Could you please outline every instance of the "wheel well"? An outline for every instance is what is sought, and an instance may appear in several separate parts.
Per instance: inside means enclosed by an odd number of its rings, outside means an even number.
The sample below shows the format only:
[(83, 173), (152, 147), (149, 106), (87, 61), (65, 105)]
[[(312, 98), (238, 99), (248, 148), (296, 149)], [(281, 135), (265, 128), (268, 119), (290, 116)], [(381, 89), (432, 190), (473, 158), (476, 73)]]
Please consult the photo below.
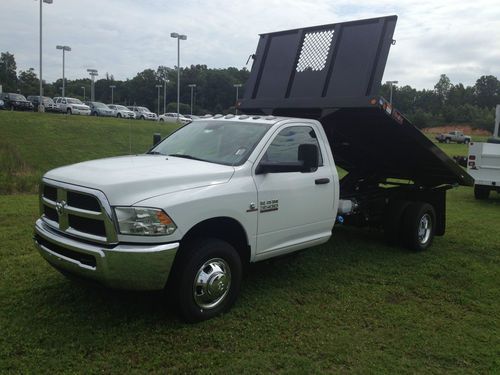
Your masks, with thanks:
[(219, 217), (205, 220), (197, 224), (189, 230), (182, 240), (182, 242), (186, 242), (196, 238), (207, 237), (217, 238), (229, 242), (238, 252), (242, 262), (244, 264), (249, 262), (251, 253), (246, 232), (241, 224), (235, 219), (227, 217)]

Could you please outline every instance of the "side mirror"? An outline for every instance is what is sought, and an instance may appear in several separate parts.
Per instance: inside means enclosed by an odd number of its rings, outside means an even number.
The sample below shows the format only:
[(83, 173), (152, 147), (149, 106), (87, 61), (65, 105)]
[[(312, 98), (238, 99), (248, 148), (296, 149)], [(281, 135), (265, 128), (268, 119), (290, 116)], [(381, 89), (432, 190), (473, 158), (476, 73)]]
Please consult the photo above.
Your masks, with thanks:
[(318, 167), (319, 162), (318, 159), (318, 147), (313, 144), (300, 144), (298, 150), (298, 161), (294, 162), (276, 162), (261, 160), (256, 169), (256, 174), (276, 173), (299, 172), (306, 173), (315, 171)]
[(298, 160), (303, 162), (303, 168), (302, 172), (312, 172), (317, 170), (319, 164), (318, 155), (318, 149), (317, 145), (313, 144), (300, 144), (298, 150)]

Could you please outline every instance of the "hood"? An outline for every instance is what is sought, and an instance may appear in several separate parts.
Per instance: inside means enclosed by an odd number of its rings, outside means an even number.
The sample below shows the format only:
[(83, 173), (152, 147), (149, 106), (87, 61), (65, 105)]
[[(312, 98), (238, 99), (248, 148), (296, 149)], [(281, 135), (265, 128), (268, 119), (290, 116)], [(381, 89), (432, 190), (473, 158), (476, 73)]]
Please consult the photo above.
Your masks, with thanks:
[(44, 177), (49, 179), (100, 190), (106, 195), (111, 205), (131, 205), (148, 198), (156, 196), (199, 187), (225, 183), (229, 181), (234, 172), (234, 167), (199, 161), (161, 155), (135, 155), (102, 159), (84, 162), (57, 168), (46, 173)]

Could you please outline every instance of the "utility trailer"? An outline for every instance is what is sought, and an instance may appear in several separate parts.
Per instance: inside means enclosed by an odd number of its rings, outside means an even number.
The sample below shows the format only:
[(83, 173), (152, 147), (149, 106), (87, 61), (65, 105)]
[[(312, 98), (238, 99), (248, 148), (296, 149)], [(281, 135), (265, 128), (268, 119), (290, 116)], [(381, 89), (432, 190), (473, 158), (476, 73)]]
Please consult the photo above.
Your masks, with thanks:
[(495, 125), (493, 135), (485, 142), (470, 142), (467, 164), (468, 171), (474, 179), (474, 192), (475, 198), (481, 200), (488, 199), (491, 191), (495, 191), (500, 194), (500, 109), (500, 105), (496, 105)]
[[(416, 210), (414, 202), (424, 202), (432, 206), (435, 213), (435, 235), (445, 234), (446, 204), (446, 191), (456, 185), (472, 186), (473, 179), (418, 129), (410, 123), (406, 117), (383, 98), (378, 95), (390, 47), (395, 43), (393, 37), (397, 15), (378, 18), (261, 34), (249, 79), (245, 87), (245, 94), (238, 106), (243, 113), (309, 118), (320, 121), (327, 135), (336, 164), (346, 172), (340, 182), (339, 222), (353, 225), (382, 227), (388, 240), (397, 242), (412, 225), (404, 223), (409, 210)], [(419, 248), (418, 244), (410, 243), (410, 247)]]

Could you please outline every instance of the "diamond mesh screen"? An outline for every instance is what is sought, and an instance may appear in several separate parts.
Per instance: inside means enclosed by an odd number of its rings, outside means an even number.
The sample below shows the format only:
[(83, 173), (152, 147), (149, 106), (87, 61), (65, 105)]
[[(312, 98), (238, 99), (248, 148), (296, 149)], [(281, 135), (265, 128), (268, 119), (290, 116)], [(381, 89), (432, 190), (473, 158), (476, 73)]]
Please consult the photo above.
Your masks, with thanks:
[(331, 47), (334, 30), (326, 30), (326, 31), (306, 33), (304, 39), (296, 68), (297, 73), (309, 70), (312, 71), (319, 71), (324, 70), (329, 51)]

